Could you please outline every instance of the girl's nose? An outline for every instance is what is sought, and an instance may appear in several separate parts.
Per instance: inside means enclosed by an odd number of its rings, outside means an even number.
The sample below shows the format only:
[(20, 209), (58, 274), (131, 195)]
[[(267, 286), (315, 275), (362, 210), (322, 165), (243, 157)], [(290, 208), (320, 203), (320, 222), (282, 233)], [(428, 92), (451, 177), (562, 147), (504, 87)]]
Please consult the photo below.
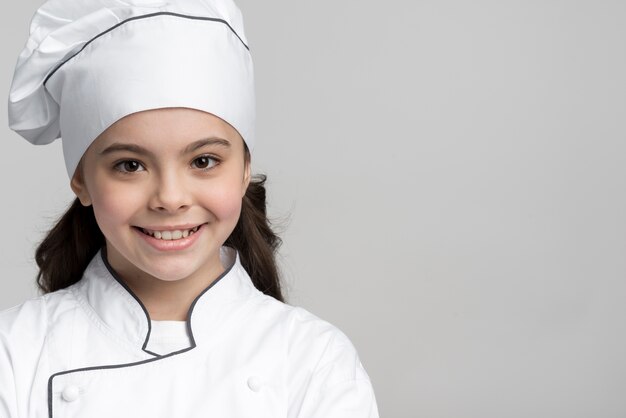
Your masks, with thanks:
[(184, 179), (177, 173), (165, 173), (159, 177), (154, 186), (150, 202), (150, 206), (155, 210), (173, 213), (190, 206), (192, 200), (185, 183)]

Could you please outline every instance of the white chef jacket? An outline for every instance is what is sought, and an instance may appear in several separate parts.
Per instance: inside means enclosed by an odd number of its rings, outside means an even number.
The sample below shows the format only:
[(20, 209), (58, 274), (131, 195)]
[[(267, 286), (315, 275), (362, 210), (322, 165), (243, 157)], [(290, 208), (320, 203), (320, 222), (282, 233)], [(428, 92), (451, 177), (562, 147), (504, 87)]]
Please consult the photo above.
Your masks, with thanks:
[(186, 324), (190, 345), (165, 354), (149, 351), (152, 322), (143, 304), (116, 274), (107, 261), (105, 248), (101, 249), (90, 262), (80, 281), (66, 288), (34, 298), (0, 312), (0, 418), (125, 418), (189, 418), (204, 417), (227, 418), (378, 418), (378, 409), (372, 385), (352, 343), (339, 329), (302, 308), (282, 303), (256, 289), (242, 265), (235, 249), (223, 246), (220, 252), (226, 271), (201, 293), (192, 304)]

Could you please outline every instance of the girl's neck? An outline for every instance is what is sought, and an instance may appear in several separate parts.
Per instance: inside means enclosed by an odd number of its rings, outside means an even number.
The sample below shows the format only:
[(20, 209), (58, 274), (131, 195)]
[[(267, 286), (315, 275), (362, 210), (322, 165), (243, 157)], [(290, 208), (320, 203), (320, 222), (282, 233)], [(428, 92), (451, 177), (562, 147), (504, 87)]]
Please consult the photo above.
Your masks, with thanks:
[(151, 275), (131, 264), (115, 251), (107, 251), (107, 260), (120, 279), (124, 282), (141, 301), (147, 310), (151, 320), (175, 320), (182, 321), (187, 319), (189, 309), (194, 299), (208, 286), (223, 273), (225, 269), (220, 262), (211, 264), (210, 269), (198, 271), (193, 275), (177, 280), (170, 281), (162, 280)]

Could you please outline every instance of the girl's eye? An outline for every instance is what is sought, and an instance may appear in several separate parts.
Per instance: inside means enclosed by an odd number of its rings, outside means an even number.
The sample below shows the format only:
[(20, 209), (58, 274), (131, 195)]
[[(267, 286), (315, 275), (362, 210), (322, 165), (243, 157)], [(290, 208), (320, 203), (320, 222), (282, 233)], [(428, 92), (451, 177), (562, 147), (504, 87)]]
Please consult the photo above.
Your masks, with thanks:
[[(127, 160), (117, 163), (114, 167), (115, 169), (125, 174), (128, 174), (133, 172), (140, 171), (141, 165), (138, 161), (134, 160)], [(121, 167), (123, 168), (118, 168)]]
[(197, 167), (203, 170), (209, 170), (215, 166), (219, 161), (215, 158), (211, 156), (207, 155), (205, 155), (197, 158), (193, 161), (195, 162)]

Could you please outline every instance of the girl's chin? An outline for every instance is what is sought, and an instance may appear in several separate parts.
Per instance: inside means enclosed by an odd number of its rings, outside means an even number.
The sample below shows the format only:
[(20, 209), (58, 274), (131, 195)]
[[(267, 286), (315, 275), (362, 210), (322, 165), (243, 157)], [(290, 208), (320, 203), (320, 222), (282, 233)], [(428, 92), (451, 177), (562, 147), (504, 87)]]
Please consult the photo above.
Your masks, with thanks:
[(189, 269), (189, 264), (186, 264), (184, 268), (168, 267), (154, 268), (158, 266), (153, 265), (152, 264), (149, 269), (144, 270), (144, 272), (156, 279), (163, 282), (176, 282), (187, 278), (194, 274), (194, 270)]

